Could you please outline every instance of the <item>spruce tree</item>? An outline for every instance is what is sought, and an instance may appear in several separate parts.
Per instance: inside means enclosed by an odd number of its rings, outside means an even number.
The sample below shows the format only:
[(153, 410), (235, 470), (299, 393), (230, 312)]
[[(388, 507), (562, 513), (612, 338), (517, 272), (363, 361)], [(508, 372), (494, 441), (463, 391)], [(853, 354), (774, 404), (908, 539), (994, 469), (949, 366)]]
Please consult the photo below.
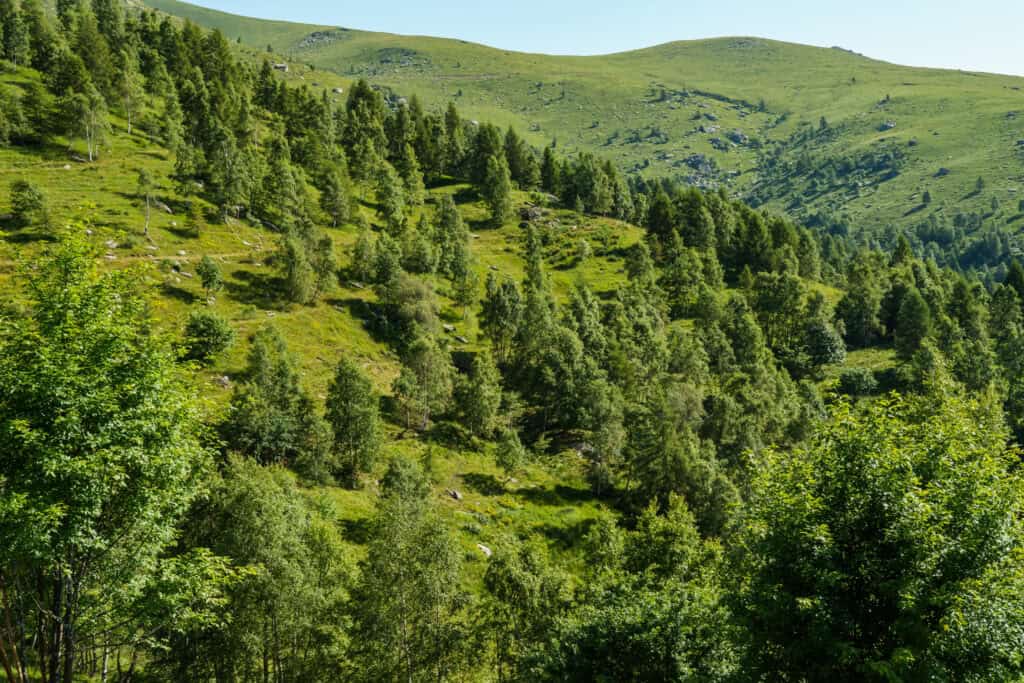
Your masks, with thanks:
[(512, 189), (508, 166), (503, 157), (494, 155), (487, 159), (486, 173), (482, 188), (482, 192), (490, 213), (491, 221), (496, 225), (501, 225), (510, 217), (512, 210), (512, 199), (511, 195)]
[(350, 485), (354, 484), (359, 474), (367, 472), (372, 468), (378, 455), (382, 438), (378, 399), (368, 378), (349, 358), (343, 357), (339, 362), (327, 394), (325, 416), (333, 431), (332, 449), (334, 476)]

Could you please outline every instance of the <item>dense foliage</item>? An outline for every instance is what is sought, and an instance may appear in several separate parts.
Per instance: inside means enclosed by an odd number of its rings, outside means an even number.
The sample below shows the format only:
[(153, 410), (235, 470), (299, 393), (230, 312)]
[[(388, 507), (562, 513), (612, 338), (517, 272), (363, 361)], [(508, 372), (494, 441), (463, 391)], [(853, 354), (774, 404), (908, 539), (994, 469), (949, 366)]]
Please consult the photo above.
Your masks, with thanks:
[[(85, 164), (106, 153), (113, 111), (128, 133), (156, 136), (175, 159), (172, 179), (139, 172), (135, 184), (146, 239), (159, 181), (171, 181), (187, 202), (187, 232), (247, 220), (278, 242), (263, 286), (285, 306), (307, 311), (346, 279), (371, 292), (363, 325), (390, 348), (396, 371), (371, 373), (356, 355), (336, 354), (323, 396), (308, 388), (298, 355), (272, 321), (248, 327), (248, 353), (225, 409), (199, 413), (188, 374), (230, 350), (236, 325), (207, 309), (226, 285), (217, 260), (207, 255), (194, 268), (207, 300), (194, 303), (177, 350), (141, 294), (153, 271), (100, 269), (79, 225), (58, 234), (46, 257), (26, 265), (0, 331), (0, 658), (9, 681), (69, 683), (82, 674), (118, 680), (310, 681), (315, 680), (1015, 680), (1024, 675), (1023, 485), (1015, 446), (1024, 436), (1024, 269), (1014, 262), (1002, 278), (977, 279), (942, 267), (903, 237), (887, 253), (815, 233), (717, 192), (631, 176), (591, 154), (562, 158), (552, 146), (538, 153), (512, 130), (462, 119), (454, 106), (434, 112), (358, 81), (341, 104), (307, 86), (289, 87), (267, 59), (257, 68), (239, 58), (223, 36), (109, 0), (58, 2), (56, 18), (26, 0), (0, 5), (0, 54), (32, 83), (16, 95), (2, 91), (1, 137), (26, 150), (61, 140), (85, 146)], [(489, 559), (477, 577), (434, 495), (435, 458), (488, 451), (511, 481), (527, 464), (583, 475), (600, 517), (552, 543), (540, 530), (480, 551)], [(556, 209), (643, 227), (644, 238), (624, 247), (615, 234), (571, 246), (575, 266), (599, 255), (622, 264), (621, 286), (597, 294), (582, 273), (571, 291), (559, 291), (551, 277), (567, 237), (545, 219)], [(522, 279), (479, 267), (462, 204), (479, 201), (487, 214), (472, 229), (505, 230), (521, 218), (511, 255), (525, 265)], [(50, 228), (45, 189), (17, 180), (10, 189), (18, 229)], [(366, 524), (341, 523), (349, 489), (368, 491), (375, 508)], [(451, 333), (459, 316), (480, 320), (481, 349), (455, 349)], [(891, 364), (842, 369), (848, 350), (891, 353)], [(360, 231), (343, 270), (335, 243), (339, 225)], [(423, 463), (395, 451), (401, 441), (427, 444)], [(466, 183), (464, 191), (433, 194), (443, 183)], [(442, 295), (459, 311), (441, 320)]]

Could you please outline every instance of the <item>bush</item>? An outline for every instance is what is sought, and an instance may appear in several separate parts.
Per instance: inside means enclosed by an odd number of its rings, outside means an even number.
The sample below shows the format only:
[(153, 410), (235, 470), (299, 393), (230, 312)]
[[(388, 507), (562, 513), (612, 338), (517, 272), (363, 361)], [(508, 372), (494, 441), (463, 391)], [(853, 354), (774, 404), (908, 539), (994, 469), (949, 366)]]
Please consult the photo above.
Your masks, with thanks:
[(869, 395), (876, 392), (878, 388), (878, 383), (873, 373), (866, 368), (851, 368), (842, 372), (839, 379), (839, 391), (850, 396), (860, 396)]
[(190, 315), (185, 330), (186, 358), (205, 362), (227, 349), (234, 342), (235, 332), (228, 322), (223, 318), (211, 312), (199, 311), (193, 311)]
[(15, 218), (20, 225), (43, 224), (47, 223), (47, 215), (44, 196), (38, 187), (25, 180), (17, 180), (12, 183), (10, 192), (12, 211)]

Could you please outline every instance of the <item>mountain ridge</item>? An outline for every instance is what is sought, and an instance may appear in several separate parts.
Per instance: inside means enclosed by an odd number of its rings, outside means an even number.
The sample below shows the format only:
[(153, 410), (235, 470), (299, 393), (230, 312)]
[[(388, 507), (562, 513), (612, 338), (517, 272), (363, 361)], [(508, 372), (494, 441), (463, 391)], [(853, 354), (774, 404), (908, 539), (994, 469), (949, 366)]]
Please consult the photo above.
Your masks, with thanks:
[[(808, 225), (822, 225), (892, 244), (892, 231), (931, 234), (935, 223), (981, 228), (981, 224), (1012, 236), (1016, 252), (1021, 212), (1013, 209), (1024, 194), (1024, 127), (1024, 77), (891, 64), (844, 49), (741, 36), (672, 42), (608, 55), (565, 56), (511, 51), (462, 40), (372, 32), (348, 28), (241, 17), (174, 0), (151, 0), (146, 6), (213, 28), (249, 47), (252, 57), (288, 61), (294, 68), (292, 77), (318, 83), (317, 72), (331, 71), (352, 82), (362, 78), (399, 96), (417, 95), (428, 108), (438, 109), (453, 101), (468, 118), (514, 127), (536, 148), (554, 144), (562, 154), (597, 153), (631, 175), (674, 178), (702, 188), (723, 188), (734, 196), (790, 215)], [(988, 190), (973, 192), (980, 177)], [(1008, 253), (988, 260), (1004, 261)]]

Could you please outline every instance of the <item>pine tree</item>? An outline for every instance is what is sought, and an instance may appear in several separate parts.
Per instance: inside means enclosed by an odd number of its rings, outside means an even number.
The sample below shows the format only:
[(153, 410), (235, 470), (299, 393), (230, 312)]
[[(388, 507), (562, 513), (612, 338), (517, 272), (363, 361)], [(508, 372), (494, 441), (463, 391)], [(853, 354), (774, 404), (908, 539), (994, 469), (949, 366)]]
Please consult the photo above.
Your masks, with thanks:
[(393, 237), (397, 238), (401, 236), (405, 228), (406, 222), (406, 193), (400, 178), (394, 167), (384, 161), (378, 173), (377, 184), (377, 195), (381, 213), (384, 219), (387, 232)]
[(302, 388), (297, 361), (289, 351), (284, 340), (273, 327), (262, 328), (254, 335), (247, 366), (246, 380), (238, 385), (231, 399), (229, 415), (223, 429), (228, 446), (255, 459), (262, 464), (277, 463), (296, 468), (315, 479), (325, 479), (328, 474), (325, 470), (328, 459), (330, 429), (319, 415), (311, 396)]
[(903, 297), (900, 304), (894, 336), (895, 345), (902, 357), (909, 358), (919, 349), (922, 342), (931, 333), (932, 316), (928, 305), (916, 287), (912, 287)]
[(456, 260), (460, 257), (458, 252), (467, 248), (469, 234), (461, 217), (460, 212), (451, 195), (445, 194), (441, 199), (438, 209), (435, 232), (438, 251), (438, 269), (449, 277), (454, 277)]
[(350, 186), (347, 178), (339, 169), (332, 169), (325, 175), (320, 194), (320, 204), (321, 208), (331, 220), (331, 224), (334, 228), (350, 219), (351, 205)]
[(550, 145), (544, 149), (541, 167), (540, 170), (541, 186), (544, 191), (557, 196), (561, 194), (561, 176), (559, 163)]
[(501, 225), (510, 217), (512, 210), (512, 186), (507, 164), (502, 157), (492, 155), (487, 161), (486, 174), (482, 188), (482, 193), (489, 209), (491, 221), (496, 225)]
[(458, 395), (459, 409), (463, 416), (465, 424), (474, 435), (483, 438), (489, 438), (497, 427), (502, 397), (501, 375), (490, 354), (486, 351), (481, 351), (474, 356), (470, 372), (459, 388)]
[(369, 380), (361, 370), (346, 356), (339, 361), (333, 380), (329, 386), (326, 401), (326, 419), (333, 429), (333, 456), (334, 476), (350, 485), (354, 484), (358, 475), (371, 469), (380, 451), (381, 433), (378, 399)]

